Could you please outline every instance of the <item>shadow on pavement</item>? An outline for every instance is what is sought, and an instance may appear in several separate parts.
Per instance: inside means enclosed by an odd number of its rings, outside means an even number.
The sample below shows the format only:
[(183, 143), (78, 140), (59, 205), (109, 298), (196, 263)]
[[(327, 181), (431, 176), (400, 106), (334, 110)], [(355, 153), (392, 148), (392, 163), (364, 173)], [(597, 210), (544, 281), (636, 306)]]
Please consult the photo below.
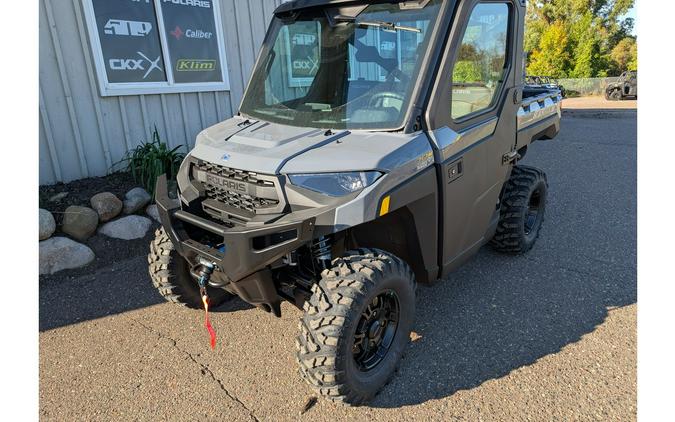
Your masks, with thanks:
[(518, 368), (532, 364), (542, 357), (559, 352), (563, 347), (578, 340), (605, 320), (609, 307), (619, 307), (636, 303), (635, 269), (626, 271), (625, 277), (606, 277), (602, 274), (590, 274), (582, 269), (557, 267), (555, 272), (550, 272), (551, 264), (544, 265), (527, 257), (504, 257), (484, 248), (475, 259), (447, 280), (428, 288), (422, 287), (419, 292), (416, 331), (422, 338), (411, 344), (397, 375), (371, 405), (375, 407), (392, 408), (423, 403), (427, 401), (447, 397), (458, 391), (476, 387), (489, 380), (499, 378)]
[[(68, 325), (117, 314), (150, 306), (166, 303), (153, 286), (147, 274), (147, 258), (143, 256), (125, 261), (102, 269), (94, 274), (77, 277), (70, 280), (62, 280), (56, 281), (48, 280), (41, 282), (39, 292), (39, 330), (44, 331)], [(235, 298), (212, 310), (214, 312), (233, 312), (253, 308), (239, 299)]]

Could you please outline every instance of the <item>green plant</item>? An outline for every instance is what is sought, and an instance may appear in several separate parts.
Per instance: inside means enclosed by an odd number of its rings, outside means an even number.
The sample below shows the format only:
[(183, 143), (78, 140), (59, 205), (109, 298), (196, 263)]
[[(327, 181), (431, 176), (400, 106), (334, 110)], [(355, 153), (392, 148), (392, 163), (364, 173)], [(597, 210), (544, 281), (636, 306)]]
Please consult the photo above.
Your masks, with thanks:
[(157, 128), (154, 128), (151, 141), (142, 143), (132, 150), (128, 152), (122, 162), (127, 162), (127, 170), (130, 171), (135, 181), (141, 184), (153, 197), (157, 178), (161, 175), (166, 173), (168, 180), (174, 180), (185, 155), (186, 154), (177, 151), (184, 146), (181, 145), (170, 150), (166, 143), (161, 141)]

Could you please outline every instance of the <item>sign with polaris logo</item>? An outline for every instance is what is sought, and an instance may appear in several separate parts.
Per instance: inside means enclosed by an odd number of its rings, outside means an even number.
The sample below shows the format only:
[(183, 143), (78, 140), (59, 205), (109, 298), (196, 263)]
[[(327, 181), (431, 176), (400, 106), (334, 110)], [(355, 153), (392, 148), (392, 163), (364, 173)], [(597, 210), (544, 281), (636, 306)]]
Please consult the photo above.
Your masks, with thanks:
[(214, 10), (210, 1), (192, 0), (162, 0), (160, 3), (162, 12), (165, 37), (171, 59), (175, 82), (180, 83), (222, 82), (223, 78), (220, 63), (220, 51), (218, 41), (218, 32), (215, 21)]
[(167, 80), (158, 29), (154, 2), (124, 2), (105, 0), (92, 0), (92, 4), (108, 83), (163, 82)]
[(212, 174), (213, 173), (200, 172), (197, 179), (205, 183), (225, 190), (239, 192), (244, 193), (248, 193), (247, 183)]
[(163, 0), (163, 3), (171, 3), (176, 5), (196, 7), (203, 8), (211, 8), (211, 1), (205, 0)]

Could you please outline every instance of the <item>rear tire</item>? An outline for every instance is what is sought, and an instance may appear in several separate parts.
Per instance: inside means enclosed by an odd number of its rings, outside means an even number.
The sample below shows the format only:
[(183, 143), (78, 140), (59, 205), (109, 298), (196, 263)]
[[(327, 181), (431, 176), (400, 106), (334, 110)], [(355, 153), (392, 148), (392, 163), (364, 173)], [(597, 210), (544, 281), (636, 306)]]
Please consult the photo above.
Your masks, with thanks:
[(304, 305), (305, 313), (299, 324), (300, 333), (296, 342), (298, 364), (301, 376), (320, 394), (331, 400), (352, 405), (360, 405), (372, 399), (392, 378), (408, 343), (414, 321), (415, 307), (415, 278), (409, 266), (400, 259), (383, 251), (372, 249), (359, 249), (333, 261), (333, 268), (322, 273), (322, 279), (312, 287), (312, 296)]
[[(190, 308), (199, 309), (203, 306), (197, 282), (190, 273), (190, 265), (175, 249), (163, 227), (155, 231), (155, 238), (150, 245), (150, 252), (148, 256), (149, 272), (153, 284), (167, 301)], [(220, 305), (230, 294), (224, 290), (208, 287), (207, 291), (209, 296), (209, 304), (214, 307)]]
[(544, 220), (548, 186), (547, 179), (545, 173), (537, 168), (526, 166), (514, 166), (511, 175), (504, 188), (501, 201), (500, 217), (495, 235), (490, 243), (493, 248), (499, 252), (511, 254), (521, 254), (530, 250), (534, 245), (538, 237)]

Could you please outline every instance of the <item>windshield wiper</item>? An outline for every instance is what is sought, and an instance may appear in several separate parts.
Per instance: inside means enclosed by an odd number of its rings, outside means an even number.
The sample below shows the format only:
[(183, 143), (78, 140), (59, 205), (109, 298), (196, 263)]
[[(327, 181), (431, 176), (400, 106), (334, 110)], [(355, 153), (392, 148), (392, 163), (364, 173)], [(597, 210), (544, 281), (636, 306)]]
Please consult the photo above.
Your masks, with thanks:
[(360, 26), (367, 26), (381, 28), (386, 31), (396, 32), (397, 31), (405, 31), (409, 32), (422, 33), (421, 29), (413, 27), (397, 25), (391, 22), (377, 21), (360, 21), (355, 23)]
[(346, 22), (353, 23), (359, 26), (364, 26), (375, 27), (380, 28), (386, 31), (396, 32), (397, 31), (405, 31), (409, 32), (422, 33), (421, 29), (413, 27), (398, 25), (392, 22), (378, 21), (370, 21), (364, 20), (356, 22), (356, 17), (352, 16), (338, 15), (334, 17), (334, 22)]

